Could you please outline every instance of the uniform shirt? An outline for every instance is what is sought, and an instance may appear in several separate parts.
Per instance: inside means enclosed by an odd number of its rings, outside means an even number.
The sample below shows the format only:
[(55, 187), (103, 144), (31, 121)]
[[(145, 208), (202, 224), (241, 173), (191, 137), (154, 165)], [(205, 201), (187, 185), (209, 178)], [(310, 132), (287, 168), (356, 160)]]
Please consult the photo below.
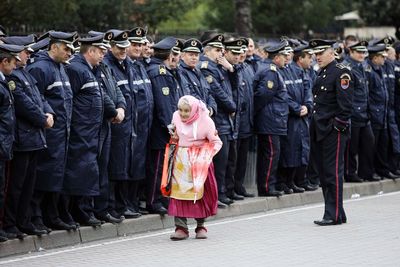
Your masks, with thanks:
[(350, 120), (352, 112), (353, 84), (353, 79), (349, 68), (345, 65), (341, 63), (338, 63), (334, 60), (319, 71), (313, 88), (314, 100), (314, 109), (312, 118), (315, 128), (316, 140), (319, 141), (325, 138), (334, 128), (342, 130), (350, 126)]

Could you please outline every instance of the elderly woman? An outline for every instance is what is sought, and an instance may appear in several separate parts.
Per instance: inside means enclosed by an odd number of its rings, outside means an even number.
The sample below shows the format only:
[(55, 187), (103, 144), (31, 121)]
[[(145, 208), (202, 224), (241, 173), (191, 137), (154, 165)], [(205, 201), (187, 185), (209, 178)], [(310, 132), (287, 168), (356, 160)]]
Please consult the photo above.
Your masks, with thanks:
[(222, 142), (218, 136), (214, 123), (209, 116), (209, 112), (204, 103), (192, 96), (187, 95), (180, 98), (178, 105), (178, 109), (173, 115), (172, 123), (173, 127), (172, 133), (173, 137), (178, 140), (178, 147), (174, 164), (170, 201), (168, 212), (169, 216), (175, 216), (175, 222), (176, 228), (175, 233), (170, 236), (171, 240), (182, 240), (189, 237), (187, 222), (187, 218), (193, 218), (197, 221), (196, 236), (197, 239), (203, 239), (207, 238), (207, 230), (204, 226), (205, 218), (215, 215), (217, 210), (218, 193), (214, 173), (214, 169), (212, 163), (209, 167), (207, 177), (200, 189), (194, 187), (192, 174), (191, 153), (194, 147), (201, 147), (201, 149), (211, 148), (210, 163), (213, 156), (219, 151), (222, 146)]

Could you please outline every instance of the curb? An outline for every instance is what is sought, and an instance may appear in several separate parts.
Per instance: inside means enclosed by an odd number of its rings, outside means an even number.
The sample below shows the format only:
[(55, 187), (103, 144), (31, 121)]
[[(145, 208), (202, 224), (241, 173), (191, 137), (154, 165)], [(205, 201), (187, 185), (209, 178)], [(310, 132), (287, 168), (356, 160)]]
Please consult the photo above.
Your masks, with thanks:
[[(29, 236), (22, 240), (11, 240), (0, 244), (0, 258), (14, 255), (32, 253), (49, 249), (75, 245), (89, 242), (97, 240), (113, 238), (140, 233), (172, 228), (174, 225), (173, 217), (166, 216), (164, 217), (152, 214), (143, 216), (137, 219), (124, 220), (122, 223), (114, 225), (109, 223), (104, 224), (100, 227), (82, 227), (75, 231), (54, 231), (50, 234), (41, 237)], [(230, 217), (273, 210), (324, 202), (321, 189), (316, 191), (299, 194), (285, 195), (279, 198), (269, 198), (261, 197), (251, 198), (241, 201), (237, 201), (226, 209), (219, 209), (217, 215), (207, 219), (210, 221)], [(352, 195), (356, 194), (364, 196), (400, 191), (400, 181), (387, 180), (383, 180), (378, 182), (354, 183), (344, 183), (343, 199), (350, 199)]]

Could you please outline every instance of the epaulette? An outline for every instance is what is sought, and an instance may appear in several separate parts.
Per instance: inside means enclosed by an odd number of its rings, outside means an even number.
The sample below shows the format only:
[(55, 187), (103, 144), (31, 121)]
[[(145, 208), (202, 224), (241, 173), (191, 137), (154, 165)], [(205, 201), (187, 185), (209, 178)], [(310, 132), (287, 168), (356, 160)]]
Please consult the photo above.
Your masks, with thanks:
[(400, 67), (399, 66), (395, 66), (394, 71), (396, 72), (400, 72)]
[(159, 73), (160, 75), (164, 75), (167, 74), (166, 68), (165, 65), (160, 65), (159, 68)]
[(208, 67), (208, 63), (210, 62), (206, 61), (202, 61), (201, 66), (200, 68), (203, 69), (207, 69)]
[(277, 71), (277, 69), (275, 65), (273, 64), (270, 65), (270, 70), (275, 71)]
[(346, 69), (351, 70), (349, 66), (349, 65), (342, 63), (337, 63), (336, 66), (337, 67), (340, 69)]
[(366, 73), (367, 72), (371, 72), (372, 71), (372, 67), (369, 65), (368, 64), (365, 68)]

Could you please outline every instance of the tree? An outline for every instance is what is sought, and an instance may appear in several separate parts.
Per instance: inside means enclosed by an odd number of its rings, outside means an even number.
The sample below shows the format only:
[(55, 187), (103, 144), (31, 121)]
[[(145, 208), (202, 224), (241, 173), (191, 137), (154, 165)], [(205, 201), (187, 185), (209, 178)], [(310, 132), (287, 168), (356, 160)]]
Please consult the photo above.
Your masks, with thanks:
[(252, 32), (252, 27), (251, 6), (251, 1), (249, 0), (235, 0), (235, 16), (236, 20), (235, 21), (236, 23), (235, 28), (237, 33), (242, 36), (250, 36)]

